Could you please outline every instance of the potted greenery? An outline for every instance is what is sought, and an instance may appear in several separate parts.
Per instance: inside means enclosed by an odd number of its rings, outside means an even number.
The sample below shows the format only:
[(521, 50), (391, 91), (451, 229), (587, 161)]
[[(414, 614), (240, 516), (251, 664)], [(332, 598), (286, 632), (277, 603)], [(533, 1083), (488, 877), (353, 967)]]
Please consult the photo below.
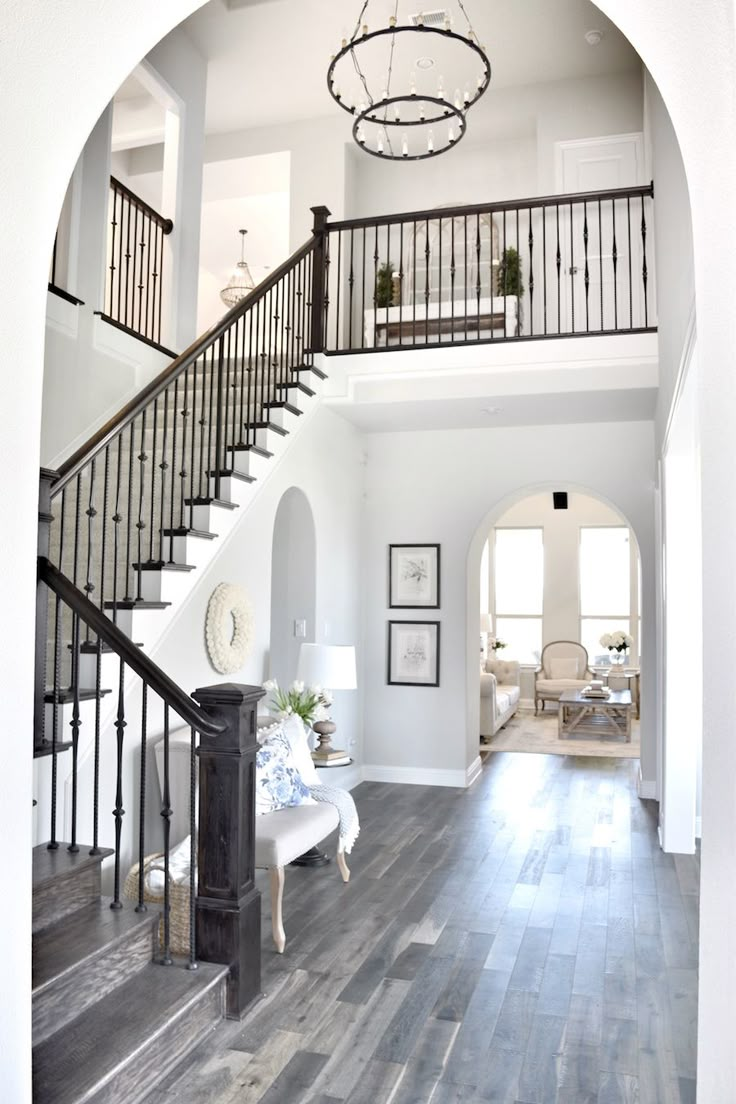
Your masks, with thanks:
[(524, 295), (521, 260), (517, 250), (513, 247), (507, 247), (503, 252), (497, 270), (497, 295), (502, 296), (516, 295), (519, 299)]
[(393, 262), (387, 261), (379, 266), (376, 273), (375, 296), (375, 307), (380, 308), (385, 308), (398, 304), (399, 285), (399, 277), (395, 273)]

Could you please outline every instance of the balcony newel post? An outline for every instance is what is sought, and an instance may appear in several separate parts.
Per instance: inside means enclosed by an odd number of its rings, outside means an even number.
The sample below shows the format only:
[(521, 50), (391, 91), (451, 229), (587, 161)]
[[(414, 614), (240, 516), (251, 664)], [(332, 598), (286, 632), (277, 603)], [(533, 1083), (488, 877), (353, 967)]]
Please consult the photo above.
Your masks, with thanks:
[(326, 206), (311, 207), (314, 218), (313, 233), (317, 240), (314, 248), (312, 272), (310, 340), (307, 350), (311, 354), (324, 352), (325, 340), (325, 321), (324, 317), (326, 282), (326, 251), (328, 228), (328, 219), (331, 213)]
[(198, 890), (196, 916), (197, 950), (201, 960), (227, 964), (230, 970), (227, 988), (226, 1009), (228, 1018), (237, 1018), (260, 992), (260, 893), (255, 886), (255, 773), (257, 704), (265, 694), (261, 687), (225, 683), (196, 690), (192, 696), (210, 716), (226, 725), (225, 733), (212, 737), (201, 735), (199, 747), (199, 801)]
[[(48, 621), (48, 589), (42, 581), (38, 580), (36, 598), (35, 671), (34, 680), (34, 747), (38, 748), (42, 745), (44, 737), (44, 726), (45, 704)], [(48, 560), (50, 547), (50, 527), (54, 517), (51, 511), (51, 487), (58, 476), (58, 472), (48, 469), (42, 468), (40, 474), (37, 552), (38, 556)]]

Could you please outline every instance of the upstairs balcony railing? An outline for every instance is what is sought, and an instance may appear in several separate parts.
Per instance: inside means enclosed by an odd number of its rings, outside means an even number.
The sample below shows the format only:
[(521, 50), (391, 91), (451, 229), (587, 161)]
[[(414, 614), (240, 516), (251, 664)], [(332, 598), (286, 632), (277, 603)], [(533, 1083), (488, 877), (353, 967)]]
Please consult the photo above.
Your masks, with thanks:
[(110, 220), (108, 238), (107, 274), (103, 318), (155, 345), (161, 345), (164, 292), (164, 238), (173, 231), (173, 220), (164, 217), (117, 179), (110, 177)]
[(656, 330), (650, 235), (653, 212), (653, 186), (648, 186), (440, 209), (329, 223), (325, 225), (324, 350), (327, 354), (600, 334), (641, 333)]

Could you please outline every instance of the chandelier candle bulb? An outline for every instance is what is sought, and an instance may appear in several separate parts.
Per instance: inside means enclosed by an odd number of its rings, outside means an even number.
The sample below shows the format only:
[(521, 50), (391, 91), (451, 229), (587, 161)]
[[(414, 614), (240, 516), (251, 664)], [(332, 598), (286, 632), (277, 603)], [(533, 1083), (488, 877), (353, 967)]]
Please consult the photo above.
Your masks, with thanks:
[(464, 95), (463, 97), (465, 106), (469, 103), (470, 99), (470, 92), (468, 87), (466, 84), (464, 91)]
[(463, 107), (463, 99), (462, 101), (460, 90), (456, 88), (455, 97), (455, 107), (460, 111)]
[(416, 84), (416, 76), (415, 72), (411, 72), (410, 77), (410, 94), (415, 97), (417, 93)]
[(405, 133), (402, 137), (402, 157), (408, 157), (408, 141), (407, 136)]
[(450, 143), (454, 143), (456, 139), (455, 130), (451, 123), (448, 130), (448, 140)]
[(434, 133), (431, 129), (428, 135), (427, 144), (428, 152), (431, 153), (434, 151)]

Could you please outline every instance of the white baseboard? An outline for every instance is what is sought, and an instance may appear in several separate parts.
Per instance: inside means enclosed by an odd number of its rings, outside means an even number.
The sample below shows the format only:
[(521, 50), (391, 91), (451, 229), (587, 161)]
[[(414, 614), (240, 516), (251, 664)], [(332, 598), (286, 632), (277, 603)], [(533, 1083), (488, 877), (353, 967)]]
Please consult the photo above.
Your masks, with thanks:
[(450, 787), (464, 789), (473, 782), (480, 767), (480, 757), (466, 770), (454, 770), (413, 767), (397, 767), (373, 765), (363, 765), (363, 781), (370, 781), (401, 784)]
[(637, 792), (639, 797), (643, 799), (652, 799), (656, 800), (657, 796), (656, 780), (645, 780), (642, 776), (640, 767), (637, 782)]
[(482, 761), (480, 755), (477, 755), (466, 771), (466, 777), (465, 786), (470, 787), (475, 782), (482, 772)]

